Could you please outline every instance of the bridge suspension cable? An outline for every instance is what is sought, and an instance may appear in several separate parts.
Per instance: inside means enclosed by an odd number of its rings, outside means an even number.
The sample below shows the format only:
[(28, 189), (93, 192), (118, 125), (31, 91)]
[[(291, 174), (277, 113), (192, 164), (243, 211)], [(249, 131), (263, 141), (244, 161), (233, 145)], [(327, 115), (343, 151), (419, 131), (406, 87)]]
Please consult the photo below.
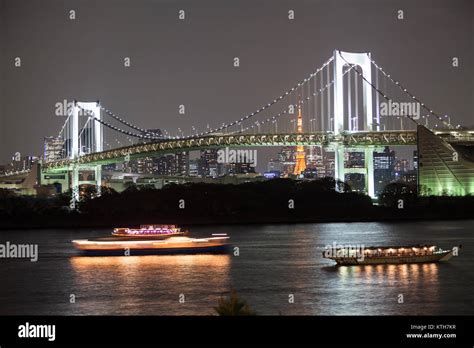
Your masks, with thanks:
[[(391, 99), (384, 93), (384, 92), (379, 89), (373, 84), (364, 77), (363, 73), (359, 71), (356, 64), (349, 63), (342, 55), (343, 54), (339, 53), (342, 59), (350, 66), (354, 67), (354, 71), (369, 85), (378, 93), (382, 96), (388, 101)], [(416, 124), (419, 124), (410, 116), (408, 115), (404, 117), (406, 117), (408, 118)]]
[(264, 111), (278, 102), (282, 100), (302, 85), (309, 81), (325, 68), (335, 58), (331, 57), (322, 66), (312, 73), (279, 96), (269, 103), (265, 105), (253, 112), (239, 119), (210, 130), (193, 135), (183, 137), (184, 139), (196, 137), (200, 137), (223, 130), (238, 124), (251, 118)]
[(139, 134), (127, 131), (110, 124), (105, 121), (102, 120), (95, 117), (90, 110), (86, 110), (79, 105), (77, 106), (82, 110), (86, 112), (90, 118), (94, 119), (94, 121), (98, 122), (107, 127), (113, 130), (121, 133), (127, 135), (139, 138), (150, 139), (154, 139), (158, 140), (159, 139), (155, 136), (144, 134)]
[[(436, 113), (432, 110), (432, 109), (428, 107), (423, 103), (414, 95), (410, 92), (398, 81), (392, 78), (391, 75), (386, 73), (382, 67), (380, 67), (369, 55), (369, 59), (375, 67), (377, 69), (387, 78), (412, 99), (419, 103), (421, 107), (422, 107), (441, 122), (446, 125), (450, 128), (454, 128), (451, 124), (442, 119), (443, 118)], [(385, 94), (384, 97), (386, 97)]]
[[(317, 91), (313, 92), (311, 96), (309, 96), (309, 95), (305, 97), (300, 101), (301, 105), (310, 100), (310, 98), (318, 95), (323, 93), (325, 91), (336, 82), (334, 78), (333, 79), (323, 86)], [(288, 113), (288, 109), (284, 109), (279, 113), (271, 117), (269, 117), (265, 120), (259, 123), (261, 125), (267, 122), (276, 120), (277, 119), (283, 115)], [(239, 131), (235, 132), (236, 134), (241, 133), (247, 130), (252, 129), (256, 126), (255, 122), (252, 126), (249, 126)], [(352, 64), (351, 67), (345, 71), (342, 75), (343, 76), (347, 74), (353, 69), (356, 67)]]
[(156, 133), (152, 132), (149, 131), (137, 126), (121, 118), (115, 114), (111, 111), (99, 104), (99, 107), (111, 117), (123, 124), (131, 128), (144, 133), (147, 134), (151, 134), (156, 135)]
[(64, 123), (58, 134), (58, 137), (61, 137), (61, 135), (65, 129), (68, 123), (71, 116), (71, 114), (69, 114)]

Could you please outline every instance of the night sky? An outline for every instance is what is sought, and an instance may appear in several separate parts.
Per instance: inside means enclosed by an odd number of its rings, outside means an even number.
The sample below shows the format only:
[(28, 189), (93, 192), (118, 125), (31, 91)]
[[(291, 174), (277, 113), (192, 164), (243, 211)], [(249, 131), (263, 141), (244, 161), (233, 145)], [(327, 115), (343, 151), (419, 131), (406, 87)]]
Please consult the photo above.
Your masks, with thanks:
[[(373, 58), (418, 97), (440, 114), (450, 114), (453, 123), (474, 127), (474, 38), (474, 4), (472, 0), (386, 1), (377, 0), (285, 1), (266, 0), (238, 1), (207, 0), (195, 1), (123, 1), (119, 0), (83, 1), (60, 1), (0, 0), (0, 70), (1, 74), (0, 137), (0, 164), (8, 161), (14, 153), (41, 155), (44, 136), (57, 134), (65, 119), (54, 115), (54, 103), (75, 99), (86, 101), (100, 100), (106, 107), (143, 128), (164, 128), (174, 132), (179, 127), (190, 135), (192, 125), (203, 131), (207, 124), (214, 127), (247, 114), (270, 101), (318, 67), (331, 56), (334, 49), (357, 52), (371, 52)], [(131, 68), (124, 68), (123, 57), (131, 57)], [(178, 115), (179, 104), (186, 105), (186, 115)], [(14, 57), (21, 57), (22, 67), (14, 67)], [(233, 67), (233, 57), (240, 57), (240, 68)], [(459, 68), (452, 67), (452, 57), (459, 57)], [(178, 12), (185, 9), (185, 21), (178, 20)], [(404, 10), (405, 19), (397, 20), (398, 9)], [(76, 10), (76, 20), (69, 20), (69, 10)], [(288, 10), (295, 10), (295, 20), (288, 20)]]

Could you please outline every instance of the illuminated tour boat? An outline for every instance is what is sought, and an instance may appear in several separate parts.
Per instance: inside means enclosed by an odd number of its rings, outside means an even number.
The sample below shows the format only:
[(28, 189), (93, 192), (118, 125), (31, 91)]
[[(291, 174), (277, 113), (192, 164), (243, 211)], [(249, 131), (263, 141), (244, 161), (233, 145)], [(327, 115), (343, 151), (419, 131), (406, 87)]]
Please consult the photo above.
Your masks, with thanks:
[(344, 248), (327, 248), (323, 253), (323, 257), (329, 259), (333, 260), (339, 265), (360, 265), (383, 264), (397, 264), (420, 263), (427, 263), (443, 261), (448, 261), (457, 253), (461, 246), (452, 248), (451, 250), (444, 250), (436, 246), (430, 245), (416, 245), (414, 246), (386, 246), (362, 248), (342, 247)]
[(183, 235), (187, 234), (187, 231), (182, 231), (178, 226), (174, 225), (141, 225), (140, 228), (135, 229), (133, 228), (115, 228), (112, 233), (112, 236), (117, 236), (129, 238), (131, 237), (144, 238), (152, 237), (159, 238), (170, 236)]
[(126, 256), (137, 255), (162, 254), (186, 254), (209, 253), (219, 253), (226, 252), (229, 246), (227, 242), (229, 238), (226, 234), (212, 234), (212, 236), (207, 238), (190, 238), (186, 236), (187, 231), (182, 231), (177, 225), (143, 225), (136, 229), (132, 228), (115, 228), (111, 236), (80, 240), (72, 240), (74, 247), (86, 255), (122, 255)]

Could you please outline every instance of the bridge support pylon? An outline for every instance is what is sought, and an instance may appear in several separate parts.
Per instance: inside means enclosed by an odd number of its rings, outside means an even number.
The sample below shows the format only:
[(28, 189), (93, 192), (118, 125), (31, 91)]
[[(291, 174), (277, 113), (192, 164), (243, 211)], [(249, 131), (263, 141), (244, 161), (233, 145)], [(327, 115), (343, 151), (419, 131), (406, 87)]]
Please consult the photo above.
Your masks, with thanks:
[[(345, 130), (353, 131), (362, 130), (372, 131), (373, 124), (372, 95), (371, 83), (372, 79), (370, 53), (357, 53), (345, 52), (338, 50), (334, 50), (334, 91), (335, 91), (333, 104), (334, 116), (334, 131), (336, 135)], [(350, 120), (346, 121), (347, 127), (344, 126), (344, 102), (343, 79), (344, 74), (343, 69), (348, 64), (359, 66), (362, 70), (361, 74), (368, 83), (363, 82), (363, 115), (365, 116), (363, 120), (363, 128), (360, 130), (358, 126), (354, 126)]]
[(79, 167), (76, 165), (74, 165), (71, 172), (71, 178), (70, 183), (71, 181), (71, 197), (70, 208), (72, 209), (76, 209), (77, 207), (77, 202), (78, 202), (80, 198), (79, 185)]
[[(345, 167), (344, 163), (345, 159), (345, 154), (344, 145), (336, 143), (334, 146), (335, 160), (335, 177), (336, 181), (346, 182), (345, 181)], [(336, 189), (339, 189), (339, 186), (337, 182), (336, 185)]]
[[(365, 181), (365, 191), (371, 198), (375, 198), (374, 168), (373, 151), (374, 153), (375, 147), (373, 146), (368, 146), (364, 148), (364, 168), (345, 168), (345, 155), (346, 147), (342, 144), (338, 144), (334, 144), (335, 160), (335, 179), (340, 181), (345, 182), (345, 175), (352, 173), (363, 174)], [(360, 150), (356, 151), (351, 151), (348, 149), (351, 152), (361, 152)], [(336, 182), (337, 189), (339, 185)]]
[(365, 185), (367, 193), (371, 198), (375, 198), (375, 194), (374, 171), (374, 157), (373, 159), (374, 148), (373, 146), (369, 146), (365, 148), (364, 161), (364, 163), (366, 171), (365, 180)]
[(100, 165), (96, 165), (95, 168), (95, 180), (96, 192), (96, 196), (100, 196), (101, 194), (101, 190), (102, 182), (101, 177), (102, 179), (102, 168)]
[[(71, 114), (72, 118), (68, 125), (71, 138), (69, 142), (70, 146), (68, 153), (70, 159), (74, 161), (78, 159), (83, 155), (93, 152), (99, 152), (103, 151), (103, 125), (96, 120), (101, 120), (100, 102), (83, 102), (75, 101), (73, 107)], [(102, 168), (100, 164), (82, 166), (79, 164), (74, 164), (71, 171), (71, 181), (70, 179), (72, 194), (70, 206), (72, 210), (77, 208), (77, 203), (80, 199), (80, 170), (86, 170), (93, 171), (95, 176), (93, 184), (88, 180), (84, 182), (96, 185), (96, 194), (98, 197), (101, 193), (101, 180)], [(87, 116), (90, 123), (89, 128), (94, 136), (83, 144), (81, 137), (81, 131), (79, 125), (79, 116)]]

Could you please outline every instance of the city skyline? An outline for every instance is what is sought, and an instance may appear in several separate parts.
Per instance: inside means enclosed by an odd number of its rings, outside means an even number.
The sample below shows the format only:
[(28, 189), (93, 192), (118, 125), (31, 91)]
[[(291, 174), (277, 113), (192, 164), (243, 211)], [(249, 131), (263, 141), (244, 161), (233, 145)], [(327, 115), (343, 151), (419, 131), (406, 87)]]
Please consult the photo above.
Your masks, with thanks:
[[(44, 136), (53, 136), (64, 119), (54, 115), (55, 104), (73, 98), (91, 100), (100, 99), (104, 104), (146, 128), (180, 129), (192, 134), (191, 125), (202, 130), (209, 124), (215, 126), (250, 112), (266, 101), (271, 99), (323, 61), (336, 47), (356, 51), (370, 51), (373, 57), (390, 68), (391, 72), (438, 112), (449, 113), (453, 120), (469, 126), (473, 87), (472, 47), (469, 37), (469, 11), (473, 6), (467, 1), (452, 7), (451, 12), (441, 11), (446, 5), (443, 1), (415, 7), (406, 2), (372, 8), (369, 1), (347, 6), (344, 10), (320, 16), (330, 7), (329, 3), (278, 3), (267, 12), (264, 5), (250, 3), (246, 6), (228, 10), (215, 3), (205, 11), (188, 2), (169, 4), (144, 3), (139, 9), (123, 2), (115, 2), (113, 7), (102, 2), (93, 12), (90, 6), (72, 4), (78, 17), (70, 21), (67, 5), (59, 7), (52, 3), (29, 6), (2, 0), (2, 24), (5, 48), (1, 63), (5, 83), (2, 87), (1, 132), (1, 162), (6, 162), (17, 151), (23, 155), (38, 154)], [(108, 17), (100, 24), (123, 33), (124, 40), (108, 40), (108, 30), (91, 31), (98, 25), (100, 10), (108, 11)], [(426, 28), (415, 20), (419, 15), (445, 26)], [(238, 22), (248, 10), (263, 20), (247, 21), (249, 29)], [(143, 8), (150, 10), (150, 15), (141, 20), (122, 21), (129, 7), (133, 7), (132, 18), (144, 17)], [(211, 34), (210, 27), (239, 28), (230, 32)], [(192, 22), (207, 33), (199, 39), (201, 31), (191, 33), (188, 26)], [(264, 163), (274, 155), (275, 150), (261, 150)], [(342, 29), (348, 27), (357, 31), (347, 40)], [(404, 8), (404, 20), (396, 19), (397, 8)], [(410, 40), (414, 27), (422, 41)], [(388, 24), (400, 26), (396, 35), (392, 34)], [(123, 66), (124, 56), (132, 59), (129, 69)], [(305, 52), (287, 59), (284, 52)], [(459, 57), (459, 67), (451, 66), (451, 58)], [(384, 35), (390, 38), (388, 45), (375, 36)], [(178, 19), (178, 10), (185, 9), (185, 20)], [(239, 56), (240, 68), (232, 66), (233, 58)], [(22, 65), (15, 68), (14, 57), (21, 57)], [(30, 140), (26, 143), (14, 135), (21, 133)], [(158, 32), (168, 33), (155, 40), (150, 38)], [(293, 21), (288, 20), (289, 8), (296, 14)], [(364, 16), (376, 22), (362, 25)], [(51, 35), (58, 24), (65, 30)], [(41, 48), (32, 44), (32, 40), (42, 40)], [(431, 51), (429, 61), (422, 61), (425, 53)], [(32, 37), (26, 34), (34, 27), (36, 35)], [(187, 107), (184, 114), (179, 113), (179, 105)], [(378, 24), (379, 31), (375, 33), (369, 28)], [(50, 52), (47, 57), (42, 54), (42, 49)], [(47, 14), (52, 21), (42, 21)], [(454, 46), (452, 36), (459, 37)], [(216, 87), (222, 85), (216, 98)], [(35, 16), (42, 12), (41, 20)], [(68, 55), (72, 50), (78, 55)]]
[[(0, 289), (1, 348), (9, 345), (131, 343), (215, 344), (282, 343), (292, 347), (311, 342), (386, 344), (416, 343), (471, 344), (474, 309), (474, 232), (474, 0), (115, 0), (0, 0), (0, 263), (0, 278), (6, 281)], [(327, 335), (336, 328), (345, 335)], [(322, 335), (305, 328), (318, 327)]]

